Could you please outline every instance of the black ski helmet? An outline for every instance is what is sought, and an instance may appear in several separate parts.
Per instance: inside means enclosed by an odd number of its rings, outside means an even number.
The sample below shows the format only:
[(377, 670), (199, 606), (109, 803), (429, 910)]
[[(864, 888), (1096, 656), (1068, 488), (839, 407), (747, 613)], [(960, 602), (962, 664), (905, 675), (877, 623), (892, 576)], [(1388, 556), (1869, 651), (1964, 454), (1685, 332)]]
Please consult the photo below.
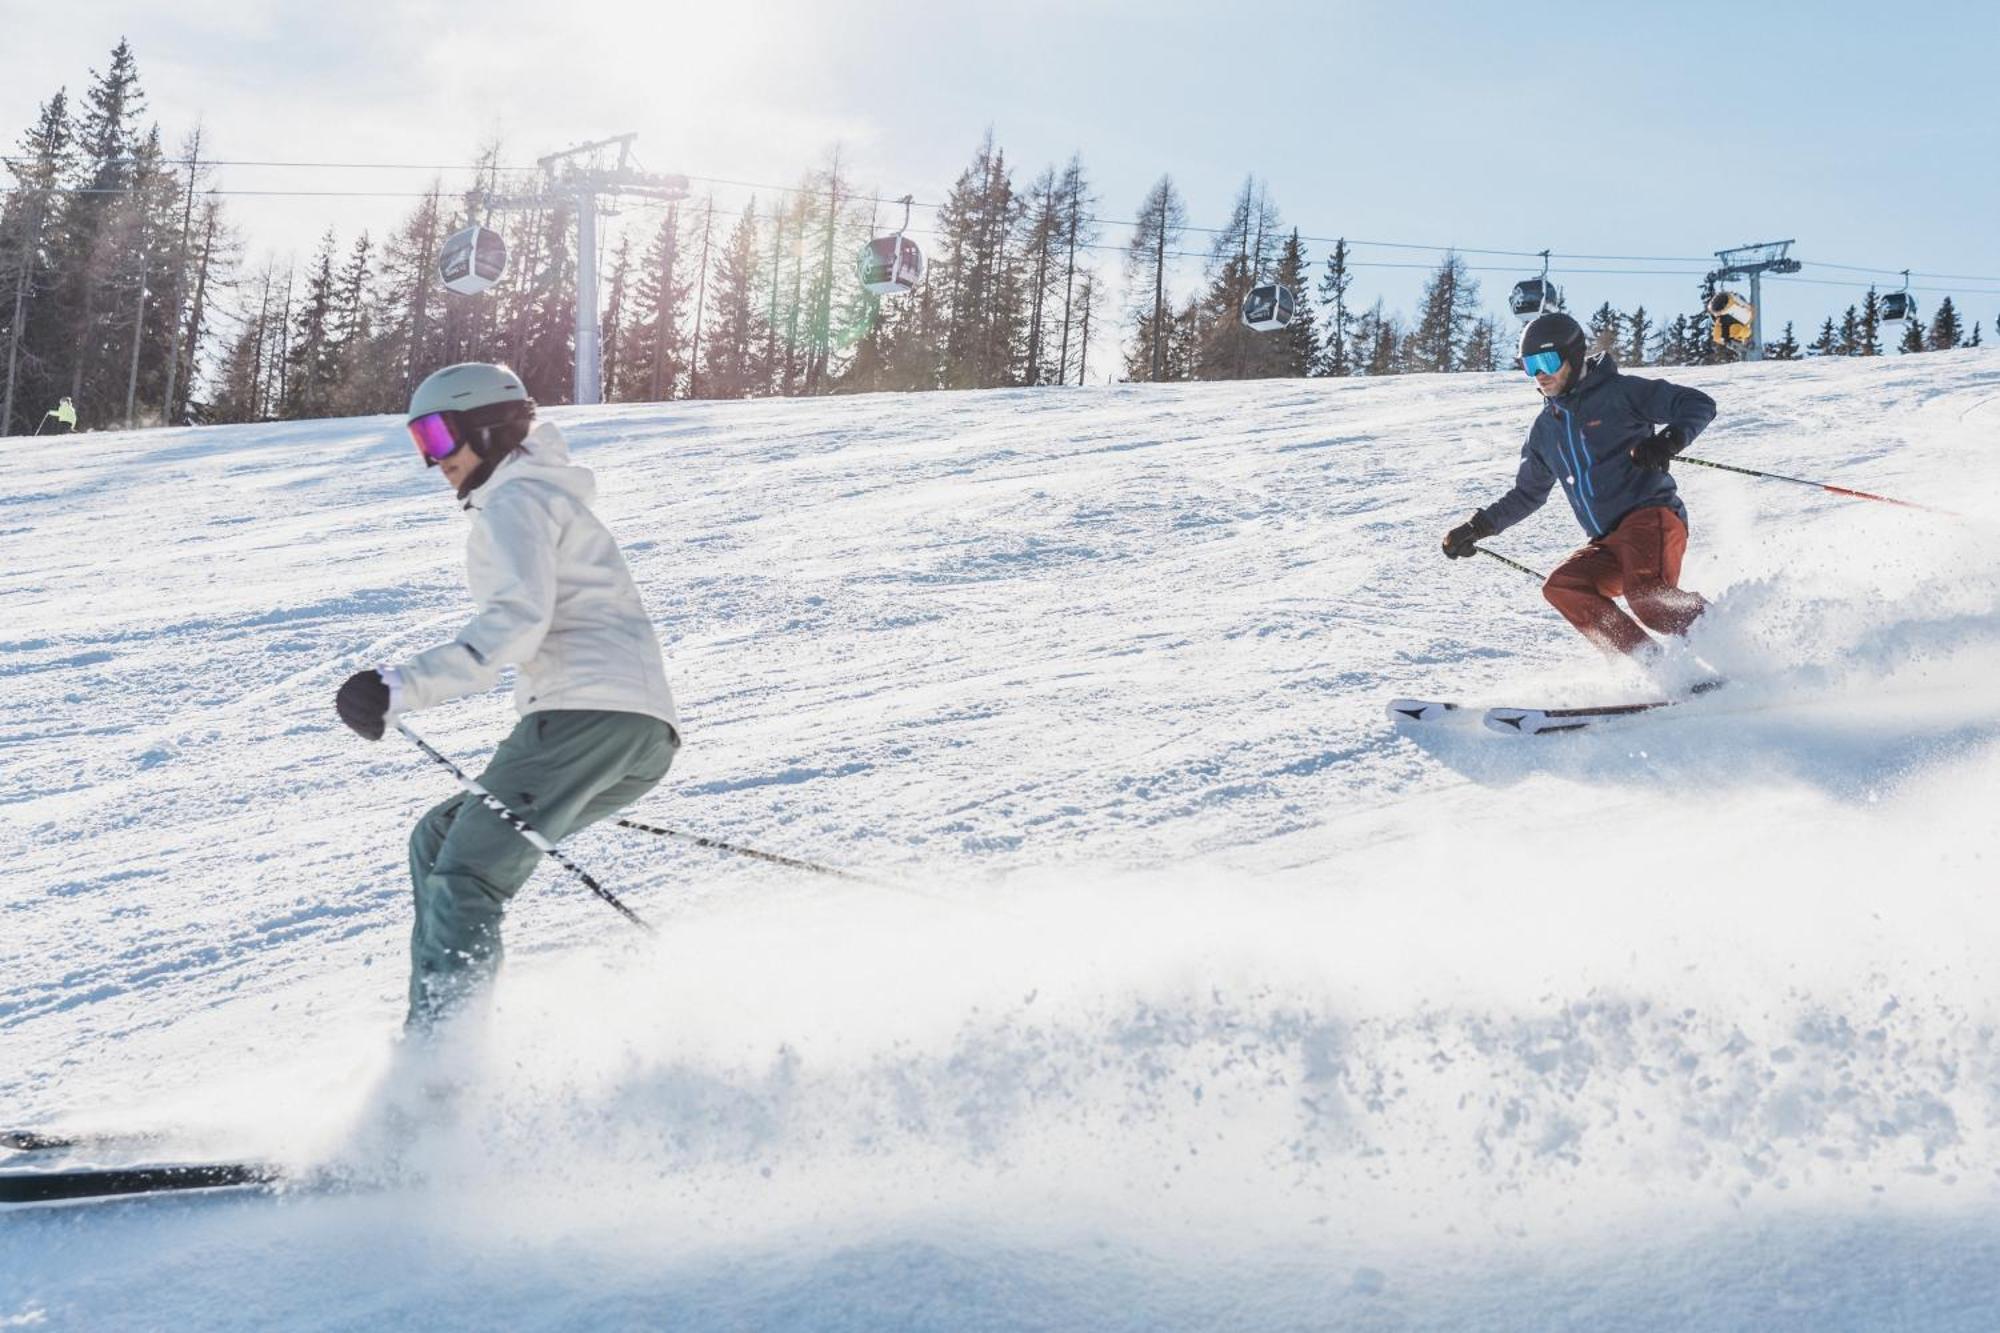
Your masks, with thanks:
[(1572, 372), (1571, 384), (1580, 373), (1587, 349), (1588, 340), (1583, 329), (1571, 315), (1555, 311), (1540, 314), (1523, 328), (1517, 352), (1517, 363), (1534, 352), (1552, 349), (1559, 351), (1563, 362)]

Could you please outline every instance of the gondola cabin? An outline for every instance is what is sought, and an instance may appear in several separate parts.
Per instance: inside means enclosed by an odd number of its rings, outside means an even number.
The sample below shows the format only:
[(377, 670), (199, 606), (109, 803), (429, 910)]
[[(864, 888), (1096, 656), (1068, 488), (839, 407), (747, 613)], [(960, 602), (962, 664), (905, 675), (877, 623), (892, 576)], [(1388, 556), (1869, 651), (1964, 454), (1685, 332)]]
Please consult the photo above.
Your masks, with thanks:
[(903, 295), (909, 293), (923, 278), (926, 265), (922, 250), (915, 240), (901, 233), (871, 239), (860, 253), (858, 267), (861, 283), (868, 292), (880, 296)]
[(448, 290), (465, 295), (476, 295), (490, 288), (505, 274), (507, 255), (504, 239), (494, 230), (475, 224), (456, 233), (445, 241), (440, 253), (438, 269), (441, 284)]
[(1883, 295), (1881, 299), (1880, 319), (1883, 323), (1898, 324), (1914, 318), (1917, 313), (1916, 301), (1908, 292), (1891, 292)]
[(1245, 297), (1241, 311), (1242, 322), (1248, 327), (1259, 332), (1275, 331), (1287, 327), (1296, 315), (1296, 298), (1289, 288), (1277, 283), (1262, 283), (1252, 287)]
[(1561, 294), (1556, 285), (1540, 277), (1521, 281), (1514, 285), (1508, 302), (1512, 313), (1523, 320), (1531, 320), (1543, 312), (1561, 309)]

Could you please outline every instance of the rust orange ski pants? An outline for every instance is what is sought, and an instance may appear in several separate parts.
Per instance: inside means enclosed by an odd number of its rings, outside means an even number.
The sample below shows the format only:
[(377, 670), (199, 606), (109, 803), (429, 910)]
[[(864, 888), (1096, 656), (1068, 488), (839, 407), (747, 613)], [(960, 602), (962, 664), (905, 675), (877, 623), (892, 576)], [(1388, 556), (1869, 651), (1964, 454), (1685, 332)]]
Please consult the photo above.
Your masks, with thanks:
[[(1574, 552), (1544, 583), (1544, 596), (1568, 621), (1602, 649), (1630, 654), (1652, 645), (1646, 629), (1673, 635), (1683, 634), (1707, 607), (1700, 594), (1677, 587), (1688, 535), (1685, 523), (1670, 509), (1658, 506), (1639, 509), (1629, 514), (1610, 532)], [(1614, 599), (1622, 595), (1631, 614), (1621, 610)]]

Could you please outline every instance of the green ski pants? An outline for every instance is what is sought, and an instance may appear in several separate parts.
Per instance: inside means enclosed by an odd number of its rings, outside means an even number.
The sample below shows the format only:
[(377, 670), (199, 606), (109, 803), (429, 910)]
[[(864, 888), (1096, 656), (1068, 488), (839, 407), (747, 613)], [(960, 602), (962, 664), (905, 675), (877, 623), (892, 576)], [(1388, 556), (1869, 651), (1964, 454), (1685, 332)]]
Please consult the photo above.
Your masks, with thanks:
[[(407, 1029), (426, 1030), (497, 972), (503, 953), (499, 928), (507, 904), (543, 858), (519, 833), (470, 794), (461, 793), (432, 808), (415, 826), (409, 844), (414, 906)], [(499, 747), (478, 782), (550, 841), (556, 841), (633, 803), (663, 780), (679, 745), (671, 725), (643, 714), (590, 710), (536, 712), (523, 718)]]

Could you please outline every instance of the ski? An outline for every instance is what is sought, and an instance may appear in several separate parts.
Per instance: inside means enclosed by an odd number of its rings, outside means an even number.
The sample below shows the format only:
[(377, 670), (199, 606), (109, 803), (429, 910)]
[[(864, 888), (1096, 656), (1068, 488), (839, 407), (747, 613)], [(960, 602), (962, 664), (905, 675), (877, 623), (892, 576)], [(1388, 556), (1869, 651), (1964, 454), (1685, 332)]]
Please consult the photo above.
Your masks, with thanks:
[(1415, 722), (1430, 723), (1444, 720), (1454, 713), (1461, 711), (1463, 706), (1455, 702), (1399, 698), (1390, 701), (1387, 707), (1389, 717), (1396, 722)]
[(1492, 730), (1509, 735), (1532, 735), (1573, 732), (1588, 729), (1598, 723), (1671, 708), (1721, 688), (1727, 682), (1719, 678), (1701, 682), (1691, 687), (1686, 695), (1674, 698), (1662, 698), (1615, 705), (1556, 709), (1501, 707), (1488, 708), (1483, 715), (1484, 724)]
[(0, 1147), (17, 1153), (57, 1152), (88, 1148), (125, 1148), (157, 1144), (166, 1137), (160, 1134), (137, 1132), (100, 1132), (48, 1133), (29, 1130), (0, 1130)]
[(1596, 707), (1556, 709), (1497, 707), (1487, 709), (1482, 719), (1489, 729), (1508, 735), (1534, 735), (1573, 732), (1587, 729), (1600, 722), (1672, 707), (1682, 701), (1664, 699)]
[(211, 1163), (102, 1168), (0, 1171), (0, 1204), (43, 1203), (129, 1197), (164, 1193), (250, 1187), (269, 1190), (287, 1179), (280, 1169), (269, 1164), (246, 1162)]

